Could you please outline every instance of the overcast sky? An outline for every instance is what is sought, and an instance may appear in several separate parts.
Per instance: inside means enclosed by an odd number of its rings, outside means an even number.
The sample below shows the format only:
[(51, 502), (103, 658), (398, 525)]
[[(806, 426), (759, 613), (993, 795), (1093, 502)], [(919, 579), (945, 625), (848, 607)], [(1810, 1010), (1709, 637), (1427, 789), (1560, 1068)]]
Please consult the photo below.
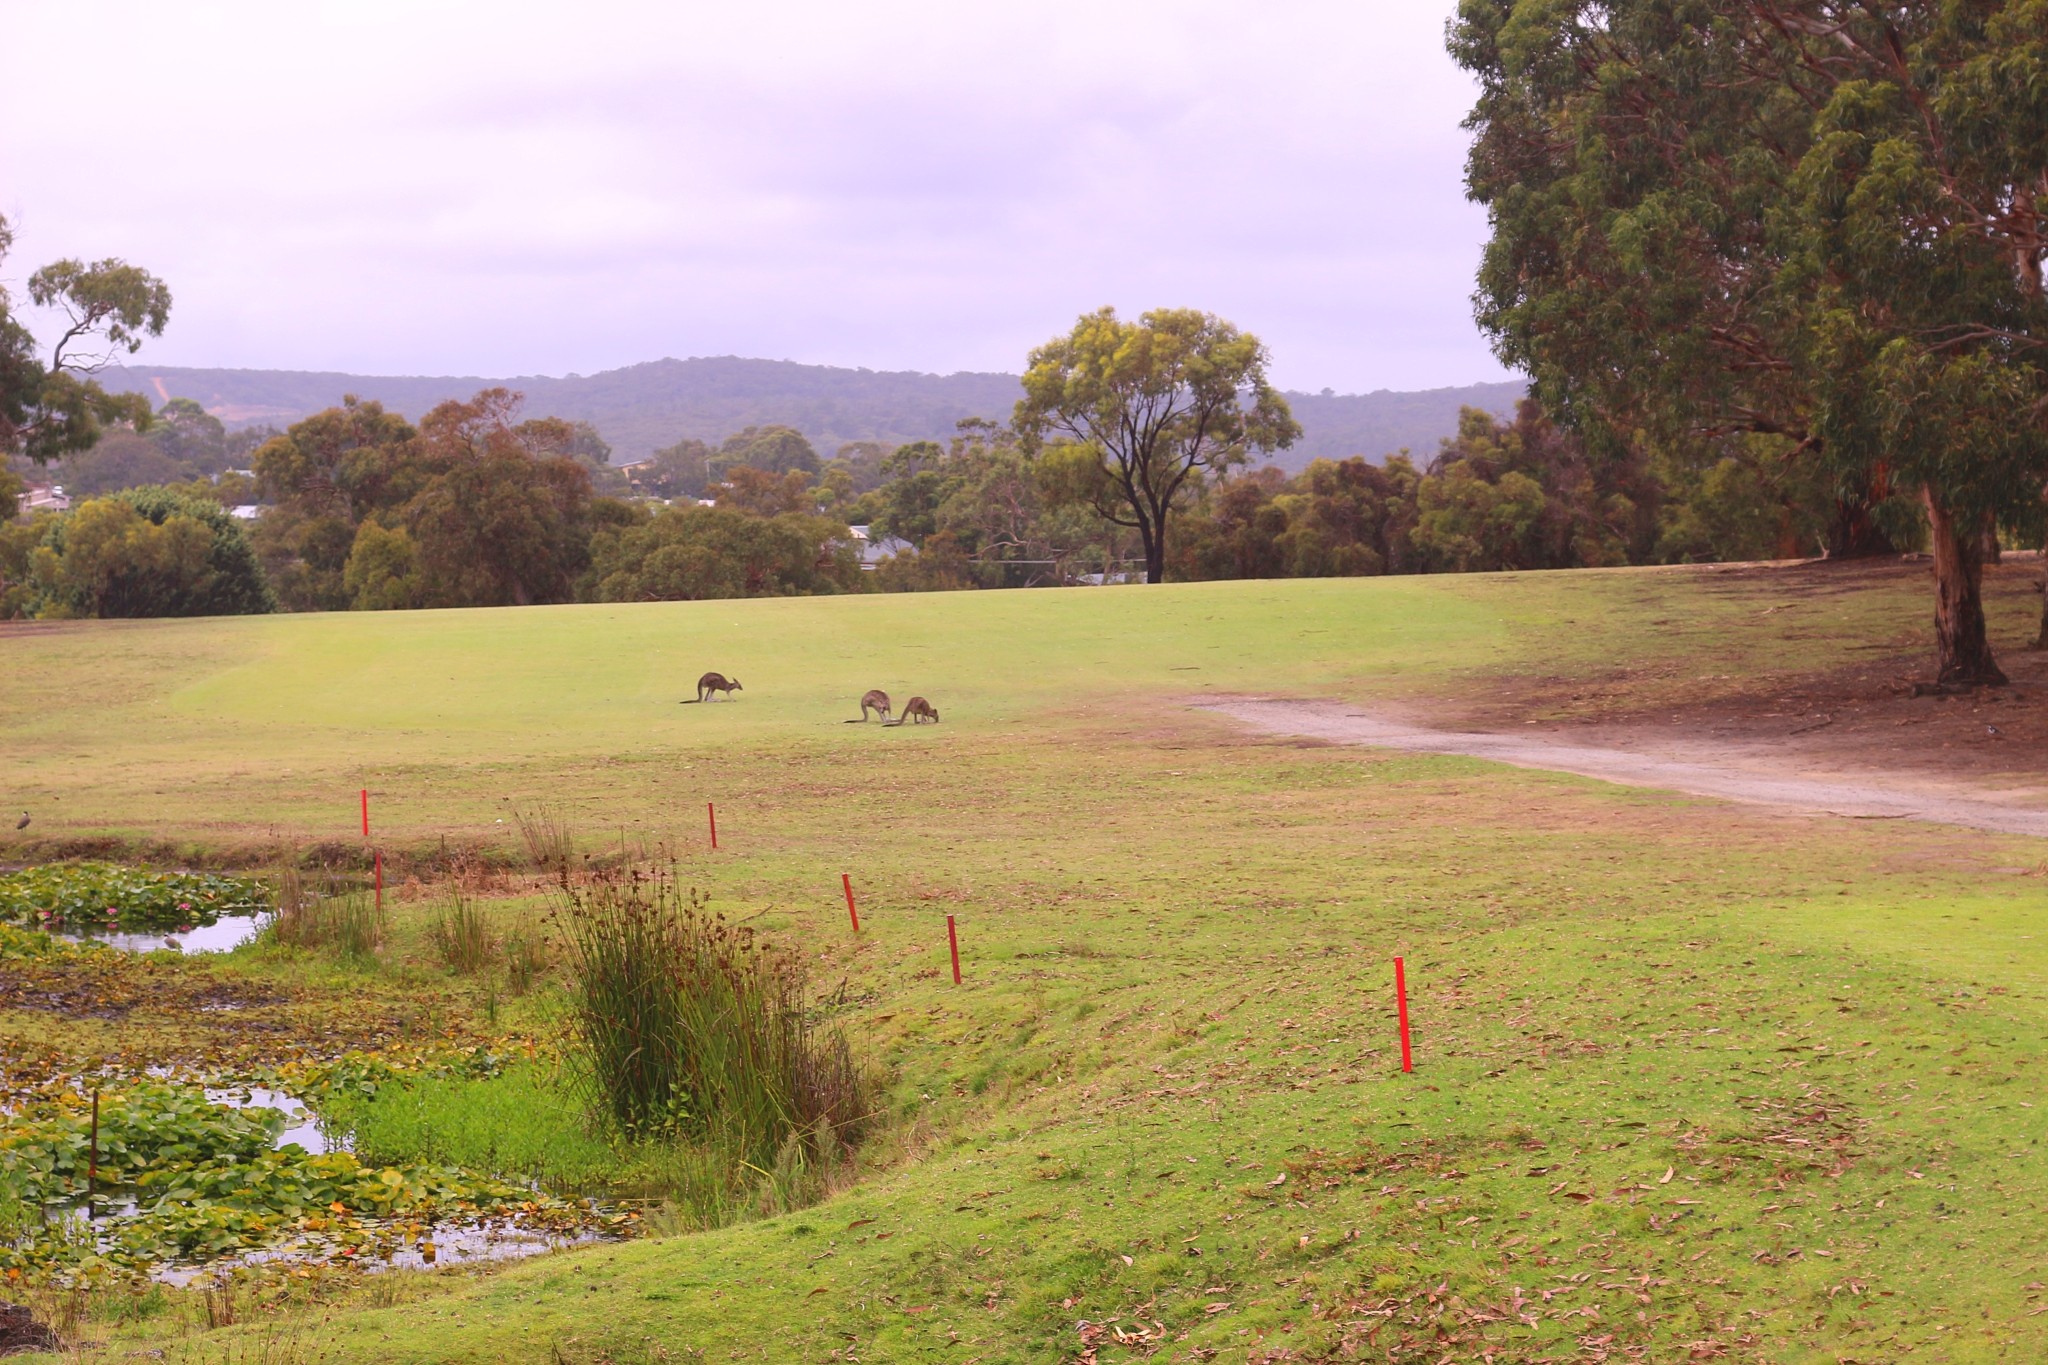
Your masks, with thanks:
[(1346, 392), (1444, 386), (1505, 377), (1471, 322), (1469, 296), (1484, 219), (1460, 191), (1470, 84), (1442, 52), (1448, 0), (865, 0), (695, 0), (122, 2), (0, 0), (0, 207), (19, 234), (0, 275), (11, 290), (52, 257), (121, 255), (165, 277), (176, 298), (170, 330), (142, 354), (159, 364), (502, 376), (596, 371), (659, 357), (732, 354), (884, 369), (1008, 371), (1087, 308), (1193, 306), (1217, 312), (1268, 341), (1283, 386)]

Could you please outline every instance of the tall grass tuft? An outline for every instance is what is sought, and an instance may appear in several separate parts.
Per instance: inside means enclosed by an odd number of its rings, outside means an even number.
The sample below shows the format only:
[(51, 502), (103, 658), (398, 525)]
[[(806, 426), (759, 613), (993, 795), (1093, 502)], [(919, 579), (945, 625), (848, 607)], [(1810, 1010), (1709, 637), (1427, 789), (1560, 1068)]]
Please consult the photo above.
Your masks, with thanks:
[(294, 868), (285, 868), (278, 876), (278, 908), (267, 932), (275, 943), (312, 950), (333, 950), (344, 959), (358, 964), (372, 961), (383, 937), (383, 916), (370, 890), (332, 875), (310, 880)]
[(514, 929), (506, 934), (503, 945), (507, 971), (507, 986), (514, 996), (524, 996), (530, 991), (534, 983), (548, 968), (550, 964), (546, 939)]
[(699, 894), (681, 889), (672, 871), (599, 872), (581, 883), (561, 878), (555, 915), (574, 973), (571, 1016), (597, 1109), (617, 1129), (638, 1137), (670, 1132), (705, 1143), (760, 1171), (824, 1168), (857, 1141), (872, 1116), (871, 1087), (840, 1029), (819, 1027), (807, 1010), (807, 982), (802, 960), (707, 911)]
[(454, 973), (472, 976), (488, 964), (492, 955), (493, 939), (487, 917), (477, 904), (458, 887), (450, 887), (447, 899), (438, 909), (430, 931), (431, 939), (444, 964)]
[(543, 801), (529, 808), (514, 808), (514, 818), (535, 869), (560, 876), (565, 874), (574, 856), (574, 833), (565, 816)]

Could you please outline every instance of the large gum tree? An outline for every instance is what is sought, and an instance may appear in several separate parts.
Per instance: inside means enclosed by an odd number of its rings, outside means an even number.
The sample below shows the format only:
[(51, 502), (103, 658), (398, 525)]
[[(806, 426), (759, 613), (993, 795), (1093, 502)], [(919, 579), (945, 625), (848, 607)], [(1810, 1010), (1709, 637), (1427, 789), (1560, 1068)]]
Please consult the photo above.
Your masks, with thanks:
[(1453, 56), (1480, 79), (1467, 188), (1489, 211), (1492, 231), (1480, 272), (1476, 311), (1504, 360), (1529, 371), (1544, 402), (1564, 420), (1609, 440), (1708, 440), (1738, 434), (1779, 438), (1786, 458), (1823, 461), (1849, 506), (1893, 490), (1911, 491), (1925, 507), (1934, 555), (1937, 680), (1957, 686), (2004, 682), (1987, 636), (1981, 593), (1982, 556), (1992, 527), (2032, 520), (2048, 466), (2048, 305), (2042, 287), (2048, 223), (2048, 0), (1464, 0), (1449, 30)]
[(1268, 354), (1258, 338), (1209, 313), (1188, 309), (1153, 310), (1127, 322), (1108, 307), (1081, 316), (1070, 333), (1032, 351), (1022, 380), (1026, 396), (1017, 406), (1014, 425), (1035, 443), (1051, 435), (1090, 462), (1085, 495), (1104, 519), (1139, 532), (1149, 584), (1163, 581), (1170, 518), (1194, 495), (1204, 474), (1218, 474), (1249, 460), (1251, 452), (1287, 447), (1301, 434), (1285, 399), (1267, 380)]
[[(110, 393), (93, 377), (118, 355), (138, 351), (145, 337), (161, 335), (172, 305), (168, 286), (145, 270), (114, 258), (89, 263), (67, 258), (35, 270), (26, 281), (28, 301), (62, 319), (56, 340), (41, 351), (8, 291), (0, 287), (0, 454), (22, 452), (39, 465), (94, 446), (105, 426), (119, 422), (146, 429), (152, 419), (149, 404), (142, 395)], [(13, 232), (4, 217), (0, 217), (0, 263), (13, 247)]]

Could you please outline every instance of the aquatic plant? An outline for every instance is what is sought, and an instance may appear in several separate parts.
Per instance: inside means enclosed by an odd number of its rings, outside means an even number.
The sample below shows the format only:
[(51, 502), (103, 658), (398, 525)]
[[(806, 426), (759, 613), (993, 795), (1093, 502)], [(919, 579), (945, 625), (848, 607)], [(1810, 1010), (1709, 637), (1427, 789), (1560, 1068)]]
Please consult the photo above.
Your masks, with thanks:
[(269, 909), (272, 902), (271, 890), (255, 878), (181, 871), (159, 871), (97, 862), (45, 864), (0, 875), (0, 922), (30, 928), (51, 928), (75, 931), (110, 930), (178, 930), (214, 923), (223, 915), (250, 914)]

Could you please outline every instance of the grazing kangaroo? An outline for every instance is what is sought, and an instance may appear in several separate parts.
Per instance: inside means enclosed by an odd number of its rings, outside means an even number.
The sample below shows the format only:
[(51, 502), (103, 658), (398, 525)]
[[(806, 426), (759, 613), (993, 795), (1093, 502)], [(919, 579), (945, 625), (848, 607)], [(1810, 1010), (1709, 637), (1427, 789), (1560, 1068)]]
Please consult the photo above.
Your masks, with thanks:
[(887, 693), (875, 688), (864, 694), (860, 702), (861, 714), (857, 720), (849, 720), (844, 723), (865, 723), (869, 718), (868, 712), (872, 710), (879, 714), (885, 724), (890, 724), (891, 704)]
[[(706, 672), (698, 681), (696, 702), (702, 702), (715, 693), (724, 693), (724, 699), (729, 701), (731, 692), (744, 689), (737, 679), (728, 679), (718, 672)], [(680, 704), (694, 704), (689, 699)]]
[(922, 696), (913, 696), (904, 705), (896, 720), (884, 723), (893, 726), (899, 726), (907, 721), (920, 724), (925, 722), (938, 723), (940, 718), (936, 709)]

